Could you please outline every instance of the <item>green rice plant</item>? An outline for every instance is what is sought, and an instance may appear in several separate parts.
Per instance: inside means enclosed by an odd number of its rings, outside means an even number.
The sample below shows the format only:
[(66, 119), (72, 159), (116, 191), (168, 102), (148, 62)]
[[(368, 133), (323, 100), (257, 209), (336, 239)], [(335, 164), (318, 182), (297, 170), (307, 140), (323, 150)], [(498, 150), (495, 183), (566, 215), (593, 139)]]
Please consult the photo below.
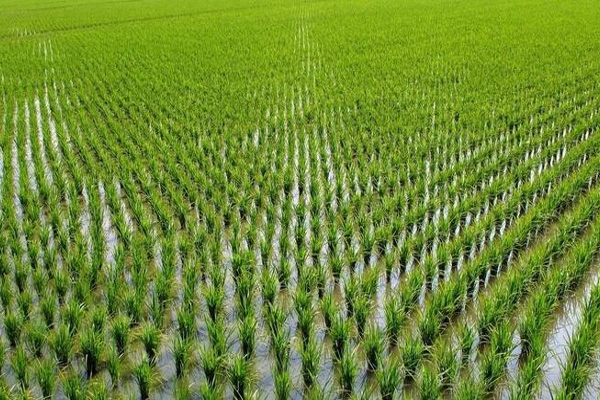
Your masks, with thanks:
[(429, 400), (433, 400), (438, 399), (442, 397), (442, 387), (438, 373), (437, 369), (435, 367), (423, 366), (421, 369), (420, 380), (418, 386), (418, 395), (420, 399)]
[(401, 350), (402, 360), (405, 372), (408, 377), (415, 378), (424, 356), (425, 352), (425, 348), (421, 340), (418, 338), (408, 337), (404, 342)]
[(79, 329), (82, 320), (85, 312), (82, 304), (78, 303), (72, 299), (66, 305), (63, 311), (63, 320), (69, 328), (69, 332), (71, 336), (75, 335)]
[(232, 387), (233, 395), (234, 399), (244, 399), (250, 397), (251, 384), (252, 376), (251, 365), (245, 357), (238, 355), (233, 357), (228, 368), (228, 375), (229, 381)]
[(245, 319), (240, 322), (238, 326), (238, 333), (243, 354), (246, 358), (250, 358), (253, 354), (255, 350), (256, 344), (256, 337), (257, 321), (253, 315), (248, 315)]
[(88, 393), (87, 397), (91, 400), (105, 400), (109, 399), (108, 389), (105, 382), (100, 380), (93, 380), (89, 385)]
[(229, 349), (228, 341), (229, 339), (223, 320), (217, 319), (216, 321), (208, 320), (206, 323), (208, 336), (211, 344), (216, 353), (218, 357), (224, 357), (227, 353)]
[(273, 350), (275, 362), (275, 367), (276, 371), (287, 371), (290, 357), (290, 340), (289, 335), (286, 330), (282, 329), (273, 337), (271, 347)]
[(396, 391), (400, 390), (401, 392), (404, 378), (401, 364), (396, 357), (390, 357), (380, 364), (379, 368), (377, 369), (376, 376), (382, 400), (394, 400)]
[(56, 358), (59, 367), (64, 368), (69, 364), (73, 350), (73, 339), (69, 331), (69, 327), (63, 323), (53, 330), (49, 337), (49, 344)]
[(176, 373), (177, 378), (182, 378), (185, 374), (190, 364), (192, 356), (192, 350), (193, 348), (192, 343), (189, 339), (185, 339), (178, 337), (174, 340), (173, 349), (173, 356), (175, 361)]
[(6, 335), (8, 339), (9, 343), (12, 348), (16, 348), (20, 342), (24, 323), (21, 315), (10, 312), (5, 315), (4, 320), (4, 324)]
[(148, 358), (144, 358), (140, 363), (133, 368), (132, 374), (134, 379), (138, 386), (139, 393), (142, 400), (147, 400), (150, 398), (150, 394), (153, 387), (156, 383), (157, 378)]
[(29, 369), (29, 360), (26, 352), (23, 346), (18, 346), (13, 353), (11, 360), (11, 367), (13, 371), (21, 389), (28, 389), (29, 387), (30, 374)]
[(333, 352), (335, 360), (340, 360), (347, 346), (350, 339), (350, 326), (349, 321), (340, 314), (339, 314), (333, 318), (330, 331), (330, 335), (332, 342)]
[(162, 335), (158, 328), (151, 324), (148, 323), (141, 326), (139, 333), (139, 338), (145, 350), (148, 361), (152, 366), (156, 362), (156, 358), (160, 349), (161, 344), (162, 340)]
[(288, 370), (281, 370), (277, 368), (274, 372), (273, 376), (274, 378), (275, 395), (276, 399), (280, 400), (289, 399), (291, 395), (293, 386), (291, 376)]
[(199, 391), (201, 399), (206, 400), (218, 400), (223, 398), (223, 396), (221, 392), (221, 389), (205, 382), (202, 382), (200, 385)]
[(422, 340), (425, 346), (431, 346), (436, 338), (438, 337), (441, 330), (441, 321), (433, 315), (436, 311), (431, 308), (424, 312), (420, 314), (417, 321), (417, 326)]
[(65, 376), (63, 380), (62, 385), (64, 391), (65, 397), (69, 400), (85, 400), (86, 398), (87, 386), (85, 382), (81, 377), (81, 376), (74, 371), (72, 371)]
[(341, 395), (343, 398), (347, 398), (352, 394), (359, 368), (355, 353), (353, 350), (346, 348), (338, 362), (339, 384), (341, 391)]
[(123, 363), (122, 354), (120, 354), (118, 349), (114, 346), (109, 346), (108, 354), (107, 356), (106, 367), (110, 376), (113, 388), (118, 386), (120, 381), (123, 374)]
[(48, 399), (52, 397), (55, 391), (57, 384), (56, 380), (57, 376), (56, 371), (56, 364), (52, 358), (43, 358), (36, 363), (34, 375), (39, 386), (44, 399)]
[(267, 308), (271, 308), (275, 301), (278, 291), (279, 291), (277, 278), (269, 269), (265, 268), (261, 275), (261, 280), (262, 294), (263, 302)]
[(484, 387), (469, 374), (466, 378), (460, 380), (453, 394), (455, 399), (464, 400), (477, 400), (485, 398), (486, 394)]
[(385, 338), (384, 333), (377, 325), (369, 324), (366, 329), (362, 342), (363, 349), (365, 354), (368, 369), (371, 371), (377, 371), (384, 356), (385, 346)]
[(316, 343), (315, 339), (312, 336), (307, 342), (302, 344), (300, 350), (300, 356), (302, 365), (301, 368), (301, 373), (305, 387), (312, 387), (316, 382), (320, 367), (322, 355), (322, 350), (320, 345)]
[(85, 360), (88, 378), (91, 377), (97, 373), (101, 360), (104, 351), (105, 345), (103, 334), (98, 332), (92, 326), (84, 330), (80, 337), (80, 342), (81, 352)]
[(437, 366), (437, 371), (442, 389), (447, 390), (453, 387), (459, 374), (460, 362), (457, 357), (457, 353), (452, 345), (443, 340), (439, 340), (435, 345), (433, 352), (433, 358)]
[(359, 337), (362, 337), (365, 330), (365, 327), (371, 313), (371, 304), (370, 300), (363, 295), (361, 295), (355, 300), (354, 311), (354, 319), (356, 323), (357, 333)]
[(467, 323), (463, 321), (458, 326), (458, 340), (461, 353), (461, 360), (463, 365), (468, 364), (471, 356), (476, 337), (476, 333), (473, 327), (472, 327)]
[(327, 292), (320, 302), (320, 309), (325, 325), (328, 330), (331, 328), (332, 322), (335, 317), (338, 313), (338, 307), (335, 301), (331, 292)]
[(176, 311), (176, 315), (178, 326), (178, 332), (180, 337), (185, 340), (190, 340), (197, 335), (197, 331), (195, 319), (195, 312), (191, 311), (182, 308)]
[(33, 299), (32, 294), (28, 291), (20, 293), (17, 297), (17, 303), (23, 317), (25, 321), (28, 321), (31, 313), (31, 309), (33, 305)]
[(99, 333), (103, 331), (105, 327), (107, 318), (107, 309), (103, 306), (96, 306), (91, 313), (91, 322), (94, 330)]
[(212, 387), (216, 386), (218, 375), (220, 371), (223, 364), (223, 357), (218, 354), (212, 346), (204, 346), (200, 347), (199, 356), (201, 366), (208, 383)]
[(406, 317), (398, 298), (394, 296), (389, 296), (384, 303), (384, 312), (386, 325), (385, 329), (388, 340), (391, 346), (397, 346), (400, 339), (400, 335), (405, 323)]
[(48, 331), (44, 323), (38, 320), (36, 320), (31, 323), (27, 332), (27, 339), (28, 347), (30, 351), (34, 357), (39, 358), (42, 356), (42, 352), (46, 343)]
[(126, 353), (129, 342), (131, 323), (130, 319), (126, 315), (119, 314), (111, 320), (110, 329), (110, 334), (112, 338), (117, 351), (120, 356), (124, 355)]

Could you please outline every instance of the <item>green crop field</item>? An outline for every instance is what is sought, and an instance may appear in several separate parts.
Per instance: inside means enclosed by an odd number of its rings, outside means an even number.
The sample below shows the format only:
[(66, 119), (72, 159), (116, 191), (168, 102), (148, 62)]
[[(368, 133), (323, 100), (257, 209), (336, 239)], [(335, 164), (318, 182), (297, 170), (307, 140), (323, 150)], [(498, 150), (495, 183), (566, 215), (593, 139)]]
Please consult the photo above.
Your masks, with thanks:
[(600, 3), (591, 0), (0, 0), (0, 399), (382, 399), (594, 399), (600, 397), (600, 282)]

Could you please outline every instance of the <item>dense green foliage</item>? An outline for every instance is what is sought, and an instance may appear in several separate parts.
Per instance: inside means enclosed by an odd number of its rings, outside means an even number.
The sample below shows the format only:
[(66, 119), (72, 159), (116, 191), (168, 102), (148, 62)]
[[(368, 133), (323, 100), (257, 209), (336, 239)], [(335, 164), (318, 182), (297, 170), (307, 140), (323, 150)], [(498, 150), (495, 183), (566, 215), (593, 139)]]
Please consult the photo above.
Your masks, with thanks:
[[(559, 399), (578, 399), (593, 389), (600, 338), (600, 285), (584, 288), (597, 277), (600, 245), (600, 23), (597, 1), (367, 0), (280, 1), (274, 0), (0, 0), (0, 398), (177, 398), (182, 399), (315, 398), (489, 398), (534, 399), (550, 393)], [(568, 301), (576, 304), (570, 332), (555, 329)], [(561, 349), (550, 348), (557, 335), (568, 335)], [(562, 366), (558, 374), (545, 373), (552, 362)]]

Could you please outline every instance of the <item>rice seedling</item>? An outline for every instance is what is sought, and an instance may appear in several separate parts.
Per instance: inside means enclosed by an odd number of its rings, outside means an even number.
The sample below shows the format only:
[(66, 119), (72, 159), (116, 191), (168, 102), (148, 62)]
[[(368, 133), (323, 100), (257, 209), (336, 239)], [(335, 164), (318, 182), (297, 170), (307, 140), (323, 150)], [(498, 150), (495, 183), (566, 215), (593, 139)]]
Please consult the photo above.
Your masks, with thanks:
[(405, 372), (408, 377), (415, 378), (422, 361), (424, 355), (425, 349), (423, 343), (417, 338), (410, 337), (404, 341), (401, 349), (402, 361)]
[(391, 357), (382, 363), (377, 371), (376, 375), (382, 400), (390, 400), (394, 399), (396, 391), (401, 391), (404, 378), (401, 364), (396, 357)]
[(179, 378), (183, 377), (191, 361), (192, 353), (192, 342), (188, 339), (180, 338), (176, 338), (173, 347), (173, 355), (175, 362), (176, 372), (176, 376)]
[(339, 384), (341, 392), (341, 396), (344, 398), (350, 397), (354, 387), (356, 378), (358, 374), (358, 363), (354, 351), (345, 348), (344, 352), (338, 362)]
[(158, 355), (162, 339), (161, 338), (161, 334), (158, 328), (150, 324), (146, 324), (141, 327), (139, 334), (139, 338), (144, 348), (147, 357), (150, 364), (154, 364)]
[(305, 387), (311, 387), (315, 384), (320, 368), (322, 353), (321, 346), (318, 345), (314, 338), (311, 337), (307, 342), (302, 344), (300, 350), (300, 356), (302, 365), (301, 368), (301, 374)]
[(98, 370), (103, 354), (105, 346), (103, 335), (97, 332), (93, 327), (89, 327), (80, 335), (80, 342), (81, 352), (85, 360), (88, 378), (93, 376)]
[(148, 359), (144, 358), (140, 363), (133, 368), (132, 374), (137, 384), (141, 399), (146, 400), (150, 398), (150, 394), (153, 387), (156, 383), (156, 375)]
[(292, 380), (289, 371), (285, 370), (283, 371), (277, 369), (274, 374), (275, 397), (279, 400), (287, 399), (291, 396), (292, 390)]
[(123, 374), (123, 363), (122, 354), (120, 354), (118, 349), (114, 346), (109, 346), (109, 348), (106, 363), (106, 367), (110, 376), (113, 388), (118, 386), (120, 381)]
[(82, 400), (86, 399), (87, 390), (86, 383), (80, 375), (73, 371), (69, 372), (64, 378), (62, 384), (65, 396), (69, 400)]
[(129, 342), (131, 322), (127, 316), (122, 315), (118, 315), (112, 319), (110, 326), (110, 334), (111, 336), (117, 351), (120, 356), (124, 355), (126, 353)]
[(251, 364), (242, 356), (234, 356), (228, 368), (228, 377), (232, 387), (233, 395), (235, 399), (244, 399), (250, 396), (252, 375)]
[(25, 390), (29, 388), (30, 373), (29, 368), (29, 360), (25, 350), (22, 346), (18, 346), (15, 350), (12, 356), (11, 361), (11, 367), (21, 388)]
[(384, 333), (377, 325), (369, 325), (366, 330), (365, 334), (362, 341), (362, 344), (366, 359), (368, 368), (372, 371), (378, 370), (384, 354), (385, 348), (385, 338)]
[(52, 397), (56, 389), (57, 384), (56, 369), (56, 365), (52, 358), (43, 358), (36, 363), (34, 374), (37, 382), (40, 388), (42, 395), (43, 399), (48, 399)]
[(61, 324), (51, 332), (49, 339), (49, 343), (59, 366), (62, 368), (69, 364), (73, 350), (73, 339), (66, 324)]

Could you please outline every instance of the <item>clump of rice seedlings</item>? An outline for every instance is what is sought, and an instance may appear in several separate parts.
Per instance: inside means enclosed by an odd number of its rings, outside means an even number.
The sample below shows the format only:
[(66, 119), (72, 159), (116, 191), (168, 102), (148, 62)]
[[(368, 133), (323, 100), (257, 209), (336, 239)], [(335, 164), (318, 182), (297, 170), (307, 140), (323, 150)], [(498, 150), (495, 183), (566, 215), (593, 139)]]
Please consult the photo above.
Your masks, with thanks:
[(43, 320), (47, 327), (52, 327), (54, 323), (54, 319), (56, 314), (57, 308), (57, 302), (56, 297), (53, 291), (47, 290), (40, 300), (40, 310)]
[(467, 377), (460, 380), (453, 394), (453, 398), (459, 400), (478, 400), (486, 398), (486, 394), (485, 390), (481, 384), (477, 381), (469, 374)]
[(370, 300), (363, 295), (361, 295), (356, 299), (354, 307), (354, 319), (356, 323), (357, 333), (359, 337), (362, 337), (365, 330), (366, 324), (371, 312), (371, 304)]
[(223, 305), (225, 295), (224, 291), (222, 287), (217, 287), (213, 284), (214, 285), (206, 285), (203, 291), (204, 296), (208, 312), (209, 317), (214, 321), (222, 315)]
[(401, 364), (396, 357), (389, 357), (386, 361), (382, 362), (376, 372), (376, 376), (382, 400), (393, 400), (397, 390), (402, 390), (403, 378), (403, 374)]
[(267, 308), (271, 308), (275, 301), (279, 289), (278, 284), (277, 278), (268, 268), (264, 268), (261, 277), (261, 283), (263, 303)]
[(280, 329), (277, 333), (272, 339), (271, 347), (273, 350), (275, 361), (275, 367), (277, 371), (286, 371), (288, 368), (289, 359), (290, 355), (290, 340), (289, 335), (285, 329)]
[(399, 342), (401, 332), (405, 322), (406, 316), (397, 296), (391, 296), (386, 299), (384, 306), (384, 310), (386, 326), (385, 328), (388, 339), (391, 346), (397, 346)]
[(377, 325), (371, 324), (367, 327), (362, 343), (363, 348), (365, 355), (368, 369), (371, 371), (376, 371), (381, 363), (385, 348), (385, 337), (383, 332)]
[(193, 397), (191, 387), (192, 389), (191, 385), (186, 382), (182, 380), (180, 380), (176, 383), (174, 391), (174, 398), (178, 400), (188, 400), (192, 398)]
[(300, 332), (303, 341), (306, 341), (312, 336), (314, 329), (315, 313), (313, 309), (309, 307), (305, 308), (301, 308), (298, 314), (298, 331)]
[(177, 337), (174, 342), (173, 347), (173, 356), (175, 361), (176, 373), (177, 378), (183, 377), (190, 363), (192, 355), (192, 342), (188, 339)]
[(139, 334), (139, 338), (145, 350), (149, 363), (153, 365), (156, 360), (162, 339), (162, 336), (158, 328), (151, 324), (147, 323), (142, 326)]
[(442, 389), (446, 390), (451, 388), (454, 384), (458, 375), (460, 366), (459, 361), (453, 348), (450, 344), (443, 340), (441, 340), (436, 343), (433, 353), (433, 358), (436, 363)]
[(314, 385), (319, 372), (322, 354), (321, 346), (315, 341), (314, 337), (311, 337), (306, 343), (302, 343), (300, 350), (301, 364), (302, 362), (301, 373), (305, 387), (310, 387)]
[(199, 354), (200, 364), (209, 385), (213, 387), (216, 385), (218, 373), (219, 373), (222, 363), (222, 356), (218, 355), (214, 348), (211, 346), (204, 346), (200, 348)]
[(105, 382), (101, 380), (93, 380), (89, 385), (88, 396), (87, 396), (89, 400), (107, 400), (109, 397), (108, 389)]
[(217, 319), (215, 322), (209, 319), (206, 324), (207, 328), (207, 331), (210, 342), (218, 357), (223, 357), (227, 354), (228, 348), (228, 337), (224, 322), (222, 319)]
[(131, 328), (131, 321), (126, 315), (118, 314), (112, 321), (110, 325), (110, 335), (111, 335), (117, 351), (119, 355), (123, 355), (126, 353), (129, 341), (130, 332)]
[(334, 356), (335, 359), (340, 360), (347, 346), (350, 339), (350, 325), (347, 319), (340, 314), (338, 314), (333, 320), (331, 326), (330, 333), (330, 337), (331, 337)]
[(341, 358), (338, 363), (339, 382), (342, 398), (348, 398), (353, 391), (355, 380), (358, 374), (358, 363), (354, 351), (346, 348), (343, 353)]
[(66, 324), (62, 324), (53, 331), (49, 337), (49, 341), (50, 347), (54, 353), (59, 367), (63, 368), (69, 364), (73, 349), (73, 340), (68, 328)]
[(138, 386), (139, 393), (142, 400), (148, 400), (153, 386), (156, 382), (156, 376), (148, 358), (144, 358), (140, 363), (133, 368), (132, 374), (134, 379)]
[[(277, 276), (281, 289), (286, 289), (289, 285), (290, 280), (292, 271), (291, 266), (289, 260), (285, 257), (281, 257), (280, 261), (277, 268)], [(285, 254), (283, 250), (281, 254)]]
[(199, 391), (201, 399), (206, 400), (219, 400), (223, 398), (220, 388), (210, 384), (206, 382), (202, 382), (200, 385)]
[(420, 338), (409, 337), (403, 344), (401, 351), (404, 369), (407, 375), (412, 378), (416, 378), (416, 374), (424, 356), (425, 350), (424, 346)]
[(276, 369), (273, 374), (274, 378), (275, 396), (277, 400), (286, 400), (290, 398), (292, 392), (293, 386), (291, 376), (288, 370), (282, 370)]
[(185, 340), (189, 340), (195, 337), (196, 333), (196, 329), (195, 314), (193, 311), (182, 308), (176, 312), (176, 316), (178, 324), (178, 332), (180, 337)]
[(19, 384), (21, 388), (25, 390), (29, 388), (29, 380), (30, 376), (29, 369), (29, 360), (26, 352), (23, 346), (18, 346), (15, 350), (12, 356), (11, 361), (11, 367)]
[(45, 358), (38, 361), (36, 365), (34, 374), (37, 382), (40, 388), (42, 395), (43, 399), (48, 399), (52, 397), (56, 388), (56, 364), (52, 358)]
[(93, 327), (89, 327), (81, 334), (80, 342), (81, 352), (85, 360), (88, 378), (93, 376), (98, 370), (104, 348), (104, 339), (102, 334), (93, 329)]
[(440, 319), (436, 318), (435, 314), (437, 311), (433, 308), (428, 308), (425, 312), (420, 314), (417, 321), (417, 325), (420, 335), (421, 339), (426, 346), (431, 346), (436, 338), (438, 337), (442, 328)]
[(331, 328), (332, 322), (338, 312), (337, 304), (334, 300), (332, 292), (327, 292), (320, 302), (320, 309), (325, 325), (328, 330)]
[(421, 370), (420, 379), (418, 386), (418, 395), (419, 399), (428, 400), (434, 400), (438, 399), (442, 397), (442, 388), (439, 375), (437, 370), (435, 367), (423, 366)]
[(498, 383), (503, 376), (507, 361), (510, 354), (512, 343), (512, 332), (508, 323), (503, 321), (491, 334), (490, 349), (484, 355), (481, 362), (480, 373), (480, 377), (482, 385), (487, 393), (492, 393), (495, 389)]
[(242, 351), (245, 357), (250, 358), (253, 354), (255, 350), (256, 344), (256, 339), (255, 335), (257, 327), (257, 323), (255, 317), (251, 314), (239, 323), (238, 328), (238, 332)]
[(69, 333), (72, 337), (78, 331), (84, 314), (84, 310), (83, 305), (79, 303), (72, 299), (69, 301), (64, 309), (63, 319), (68, 327), (69, 329)]
[(230, 385), (231, 383), (234, 399), (240, 400), (248, 398), (250, 396), (251, 384), (251, 365), (245, 357), (236, 355), (231, 362), (228, 369), (228, 374)]
[(79, 374), (73, 371), (66, 375), (62, 385), (65, 396), (68, 400), (85, 400), (87, 391), (86, 384)]
[(27, 333), (27, 339), (28, 347), (30, 351), (36, 358), (40, 358), (42, 356), (42, 352), (45, 345), (48, 332), (47, 331), (46, 327), (40, 320), (32, 322)]
[(119, 351), (115, 346), (110, 346), (108, 351), (106, 367), (108, 371), (111, 378), (112, 386), (116, 388), (119, 384), (122, 375), (123, 367), (123, 363), (122, 356)]
[(23, 328), (23, 320), (20, 315), (10, 312), (5, 315), (4, 320), (5, 333), (8, 339), (9, 343), (12, 348), (16, 348), (20, 341)]
[(98, 306), (92, 311), (91, 316), (91, 321), (93, 329), (97, 332), (102, 332), (105, 328), (107, 317), (107, 309), (103, 306)]
[(463, 365), (468, 364), (475, 341), (476, 337), (476, 333), (474, 328), (466, 322), (461, 322), (458, 327), (458, 344), (460, 349), (461, 357), (461, 361)]

